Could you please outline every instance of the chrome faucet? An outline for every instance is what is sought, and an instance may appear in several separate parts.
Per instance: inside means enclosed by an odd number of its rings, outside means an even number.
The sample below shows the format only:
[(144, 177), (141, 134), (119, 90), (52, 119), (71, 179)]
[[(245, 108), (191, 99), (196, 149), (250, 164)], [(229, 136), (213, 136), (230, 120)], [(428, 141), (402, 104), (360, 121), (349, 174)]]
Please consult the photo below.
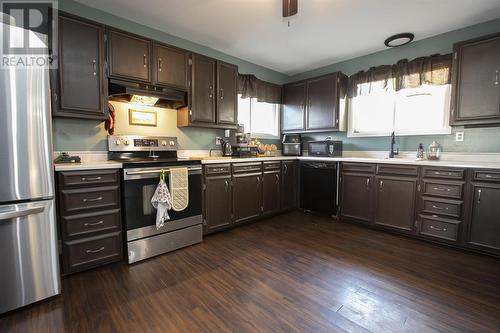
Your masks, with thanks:
[(398, 149), (397, 147), (395, 152), (394, 147), (396, 143), (395, 132), (393, 131), (391, 135), (391, 147), (390, 149), (389, 158), (393, 158), (397, 155), (399, 155), (399, 147)]

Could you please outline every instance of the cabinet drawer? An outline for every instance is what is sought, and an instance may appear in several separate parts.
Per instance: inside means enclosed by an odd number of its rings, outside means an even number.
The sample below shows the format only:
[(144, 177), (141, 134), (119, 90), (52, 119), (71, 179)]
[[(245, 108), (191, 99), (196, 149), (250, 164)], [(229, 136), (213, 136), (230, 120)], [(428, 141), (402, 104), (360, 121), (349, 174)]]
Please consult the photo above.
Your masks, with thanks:
[(393, 175), (410, 176), (418, 176), (418, 166), (412, 166), (414, 165), (409, 166), (405, 165), (379, 164), (378, 166), (377, 164), (377, 174)]
[(231, 170), (230, 164), (216, 164), (214, 165), (209, 165), (205, 166), (205, 174), (208, 175), (226, 175), (230, 174)]
[(256, 163), (234, 163), (232, 166), (233, 173), (250, 173), (261, 172), (262, 170), (262, 165), (261, 161)]
[(424, 181), (424, 195), (438, 196), (442, 197), (446, 197), (460, 199), (462, 198), (463, 184), (457, 184), (438, 182), (434, 182)]
[(461, 209), (462, 205), (461, 202), (434, 198), (422, 197), (422, 210), (427, 213), (431, 214), (435, 214), (444, 215), (457, 218), (461, 218)]
[(64, 246), (65, 266), (67, 272), (73, 272), (100, 265), (109, 262), (121, 259), (122, 247), (121, 232), (116, 232), (110, 234), (68, 242), (65, 242)]
[(376, 165), (375, 164), (355, 163), (343, 162), (342, 165), (342, 171), (345, 172), (365, 173), (369, 173), (371, 174), (375, 173), (376, 169)]
[(266, 170), (280, 170), (281, 168), (281, 162), (277, 161), (279, 162), (263, 162), (263, 169)]
[(87, 236), (90, 234), (108, 232), (112, 232), (120, 229), (121, 222), (120, 219), (120, 210), (116, 209), (107, 211), (94, 213), (89, 213), (70, 216), (62, 216), (62, 229), (65, 237), (78, 237)]
[(474, 172), (473, 179), (476, 180), (481, 181), (496, 182), (500, 182), (500, 171), (479, 170), (478, 170), (474, 170)]
[(86, 186), (99, 186), (104, 185), (119, 184), (119, 170), (112, 169), (110, 170), (100, 170), (78, 171), (62, 171), (58, 172), (58, 177), (61, 188), (65, 188), (79, 186), (79, 187)]
[(435, 178), (452, 179), (456, 179), (461, 180), (465, 177), (464, 176), (465, 173), (463, 169), (444, 169), (438, 168), (424, 167), (423, 170), (423, 177), (426, 178)]
[(431, 216), (420, 215), (420, 223), (421, 221), (420, 234), (422, 235), (434, 237), (448, 240), (453, 241), (457, 241), (458, 239), (459, 226), (461, 222), (449, 219), (447, 219)]
[(117, 207), (119, 206), (119, 186), (108, 186), (110, 187), (105, 187), (64, 190), (61, 191), (62, 213), (71, 213), (75, 211), (93, 209), (103, 209)]

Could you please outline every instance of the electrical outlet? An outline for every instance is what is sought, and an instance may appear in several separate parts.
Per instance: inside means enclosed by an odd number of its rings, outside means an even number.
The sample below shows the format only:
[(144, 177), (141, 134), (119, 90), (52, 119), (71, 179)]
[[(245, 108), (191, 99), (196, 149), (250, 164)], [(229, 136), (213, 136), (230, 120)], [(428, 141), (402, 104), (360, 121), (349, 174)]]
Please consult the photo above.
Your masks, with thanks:
[(215, 140), (215, 144), (217, 145), (221, 145), (222, 138), (220, 137), (216, 137)]
[(463, 142), (464, 140), (464, 132), (456, 132), (456, 139), (455, 137), (456, 142)]

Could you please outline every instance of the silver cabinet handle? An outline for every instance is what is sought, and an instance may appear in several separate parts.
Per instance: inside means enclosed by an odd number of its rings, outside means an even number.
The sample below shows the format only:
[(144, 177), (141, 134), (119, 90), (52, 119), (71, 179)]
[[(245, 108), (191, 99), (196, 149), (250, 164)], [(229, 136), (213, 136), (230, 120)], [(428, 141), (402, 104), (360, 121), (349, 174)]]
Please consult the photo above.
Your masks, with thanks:
[(96, 61), (95, 59), (93, 60), (92, 61), (93, 75), (96, 76), (97, 74), (97, 70)]
[(158, 69), (161, 73), (162, 69), (162, 60), (160, 57), (158, 60)]
[(103, 200), (103, 197), (99, 196), (101, 197), (91, 198), (85, 198), (84, 197), (83, 202), (94, 202)]
[(104, 250), (105, 248), (106, 247), (101, 247), (101, 248), (93, 250), (87, 249), (86, 252), (87, 254), (91, 254), (100, 252)]
[(105, 222), (102, 220), (94, 223), (84, 223), (84, 226), (94, 226), (103, 224)]
[(143, 54), (143, 67), (146, 68), (147, 66), (147, 58), (146, 54)]
[(40, 213), (44, 211), (45, 207), (41, 206), (43, 207), (36, 207), (19, 210), (16, 210), (4, 212), (0, 213), (0, 220), (4, 220), (23, 217)]
[(229, 188), (229, 184), (227, 180), (225, 180), (225, 190), (227, 194)]
[(441, 207), (434, 205), (432, 205), (432, 208), (440, 210), (449, 210), (449, 207)]
[(379, 189), (381, 193), (383, 189), (383, 182), (384, 181), (380, 180)]
[(442, 228), (436, 227), (431, 225), (430, 228), (431, 229), (439, 231), (447, 231), (447, 228)]
[(367, 178), (366, 183), (367, 190), (368, 189), (370, 189), (370, 178)]
[(288, 169), (288, 168), (287, 164), (284, 164), (284, 172), (287, 173)]
[(213, 97), (213, 86), (211, 85), (209, 85), (209, 98), (212, 99)]
[(445, 191), (449, 192), (452, 190), (448, 188), (449, 189), (438, 187), (433, 187), (433, 190), (440, 191)]
[(220, 95), (220, 100), (223, 100), (224, 98), (224, 91), (222, 87), (220, 90), (221, 97)]
[(257, 185), (259, 188), (260, 184), (261, 180), (260, 181), (260, 176), (257, 176), (256, 181), (257, 179)]
[(279, 174), (274, 175), (276, 176), (276, 184), (279, 184)]
[(97, 177), (89, 177), (91, 178), (86, 177), (82, 177), (81, 180), (82, 181), (97, 181), (102, 179), (103, 178), (99, 176)]
[(478, 189), (478, 198), (477, 203), (479, 204), (481, 203), (481, 199), (482, 189)]
[(498, 80), (499, 72), (497, 69), (495, 72), (495, 80), (494, 84), (497, 85), (498, 85)]

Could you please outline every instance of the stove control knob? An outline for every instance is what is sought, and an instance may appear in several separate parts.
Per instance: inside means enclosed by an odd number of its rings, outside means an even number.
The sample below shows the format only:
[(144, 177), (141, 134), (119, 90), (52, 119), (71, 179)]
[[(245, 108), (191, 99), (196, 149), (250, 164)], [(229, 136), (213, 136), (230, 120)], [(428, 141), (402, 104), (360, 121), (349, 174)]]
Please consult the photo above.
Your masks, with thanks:
[(129, 140), (125, 140), (124, 143), (125, 145), (129, 145), (130, 144)]
[(165, 140), (161, 142), (162, 147), (163, 146), (167, 146), (167, 140), (166, 142)]
[(175, 146), (175, 142), (174, 141), (170, 141), (169, 144), (171, 146)]
[(121, 143), (121, 141), (119, 139), (115, 141), (116, 146), (117, 145), (120, 145)]

